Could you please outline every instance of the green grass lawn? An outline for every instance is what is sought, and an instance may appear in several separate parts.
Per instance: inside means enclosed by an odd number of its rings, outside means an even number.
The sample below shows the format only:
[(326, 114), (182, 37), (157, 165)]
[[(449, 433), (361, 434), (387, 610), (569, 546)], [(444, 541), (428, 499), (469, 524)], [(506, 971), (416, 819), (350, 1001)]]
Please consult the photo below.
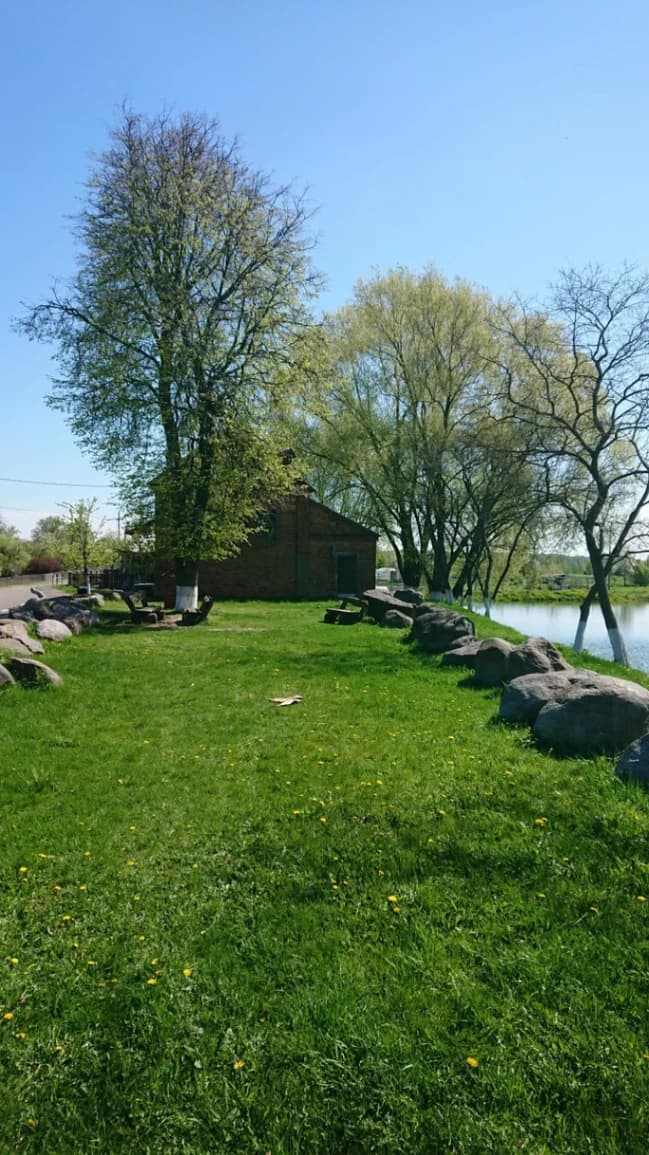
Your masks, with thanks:
[[(172, 631), (139, 630), (107, 610), (104, 627), (47, 651), (66, 683), (58, 693), (12, 689), (1, 694), (2, 756), (0, 763), (0, 1152), (169, 1154), (178, 1152), (328, 1155), (472, 1153), (646, 1153), (649, 1138), (649, 797), (615, 780), (612, 760), (560, 760), (536, 750), (527, 731), (496, 723), (497, 692), (471, 688), (465, 672), (443, 668), (404, 645), (400, 634), (363, 623), (350, 629), (322, 625), (322, 605), (232, 604), (218, 608), (203, 627)], [(305, 695), (303, 704), (281, 709), (267, 699), (291, 691)], [(481, 620), (479, 631), (511, 637), (513, 632)]]

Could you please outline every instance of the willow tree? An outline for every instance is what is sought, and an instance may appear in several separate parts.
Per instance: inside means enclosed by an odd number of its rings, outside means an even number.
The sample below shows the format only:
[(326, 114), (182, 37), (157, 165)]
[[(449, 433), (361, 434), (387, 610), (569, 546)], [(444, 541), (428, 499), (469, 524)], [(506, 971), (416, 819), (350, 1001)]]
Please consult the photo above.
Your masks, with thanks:
[(491, 418), (496, 376), (494, 363), (500, 344), (488, 322), (495, 305), (488, 296), (463, 281), (449, 283), (432, 268), (419, 275), (399, 269), (358, 284), (353, 302), (328, 320), (331, 364), (327, 392), (318, 394), (306, 424), (305, 447), (315, 459), (325, 460), (354, 495), (364, 495), (367, 519), (391, 543), (404, 582), (417, 586), (423, 576), (431, 594), (452, 600), (454, 576), (459, 574), (466, 590), (488, 547), (494, 548), (512, 526), (528, 515), (528, 475), (510, 453), (516, 434)]
[(249, 168), (211, 120), (193, 115), (149, 119), (127, 112), (112, 135), (111, 147), (97, 160), (88, 182), (86, 204), (76, 224), (80, 247), (76, 275), (65, 289), (54, 288), (47, 301), (31, 308), (20, 325), (30, 336), (54, 342), (59, 370), (48, 403), (65, 412), (74, 433), (98, 464), (121, 478), (123, 499), (132, 506), (150, 503), (153, 481), (158, 505), (158, 546), (175, 564), (178, 609), (196, 605), (199, 559), (231, 556), (245, 542), (257, 516), (289, 481), (278, 451), (277, 414), (293, 384), (309, 319), (306, 303), (318, 280), (309, 262), (312, 243), (307, 234), (308, 213), (304, 199)]

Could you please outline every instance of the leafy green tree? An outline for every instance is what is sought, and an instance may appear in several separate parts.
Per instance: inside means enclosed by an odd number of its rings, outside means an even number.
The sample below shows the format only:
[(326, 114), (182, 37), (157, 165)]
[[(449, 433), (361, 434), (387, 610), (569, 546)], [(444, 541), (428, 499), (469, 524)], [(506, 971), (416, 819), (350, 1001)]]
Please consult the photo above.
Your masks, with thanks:
[(22, 572), (29, 555), (28, 549), (20, 537), (16, 528), (7, 524), (0, 517), (0, 576), (12, 576)]
[(155, 482), (160, 549), (176, 563), (178, 608), (196, 604), (199, 559), (236, 553), (249, 534), (256, 515), (290, 482), (278, 452), (282, 444), (279, 416), (304, 364), (305, 334), (311, 324), (306, 302), (319, 283), (311, 267), (306, 202), (245, 165), (234, 145), (220, 137), (216, 123), (199, 116), (143, 118), (127, 111), (112, 136), (112, 147), (99, 158), (88, 184), (87, 204), (76, 226), (81, 248), (77, 274), (65, 293), (57, 291), (26, 315), (22, 327), (30, 336), (55, 342), (59, 371), (49, 402), (66, 413), (75, 435), (101, 465), (121, 478), (124, 508), (139, 513), (152, 502), (150, 483)]
[(368, 520), (390, 543), (405, 583), (418, 585), (423, 576), (431, 592), (450, 597), (471, 587), (479, 572), (490, 589), (493, 564), (483, 565), (488, 552), (507, 543), (513, 551), (519, 542), (509, 529), (527, 524), (542, 498), (530, 467), (523, 469), (511, 452), (514, 441), (522, 452), (519, 430), (494, 419), (496, 373), (493, 364), (499, 344), (488, 321), (494, 306), (489, 297), (463, 282), (448, 283), (432, 269), (418, 276), (401, 268), (358, 285), (353, 303), (330, 319), (328, 326), (331, 361), (327, 393), (319, 392), (309, 407), (311, 418), (305, 424), (305, 446), (316, 461), (326, 462), (340, 488), (364, 497)]

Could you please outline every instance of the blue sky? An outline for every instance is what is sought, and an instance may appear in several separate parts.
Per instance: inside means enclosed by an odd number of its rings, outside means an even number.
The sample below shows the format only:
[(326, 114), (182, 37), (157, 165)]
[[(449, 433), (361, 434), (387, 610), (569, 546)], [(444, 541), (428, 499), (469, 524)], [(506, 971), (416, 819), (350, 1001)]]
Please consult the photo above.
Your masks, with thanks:
[[(36, 302), (73, 271), (75, 254), (69, 219), (80, 207), (93, 152), (100, 152), (124, 102), (147, 115), (166, 109), (206, 113), (219, 119), (225, 136), (237, 136), (248, 164), (309, 190), (318, 210), (316, 263), (328, 281), (321, 304), (330, 310), (350, 299), (356, 279), (401, 264), (418, 269), (431, 262), (449, 277), (462, 276), (498, 294), (539, 297), (559, 268), (595, 260), (611, 267), (626, 261), (649, 267), (647, 225), (649, 71), (646, 66), (649, 8), (642, 0), (427, 0), (320, 0), (319, 4), (289, 0), (112, 0), (108, 3), (32, 0), (28, 5), (7, 4), (3, 13), (4, 178), (0, 183), (4, 275), (0, 285), (1, 418), (0, 515), (27, 534), (41, 515), (57, 511), (57, 502), (97, 496), (108, 519), (117, 516), (107, 478), (77, 449), (62, 417), (43, 403), (53, 366), (49, 350), (29, 343), (10, 328), (22, 302)], [(39, 481), (28, 486), (4, 478)]]

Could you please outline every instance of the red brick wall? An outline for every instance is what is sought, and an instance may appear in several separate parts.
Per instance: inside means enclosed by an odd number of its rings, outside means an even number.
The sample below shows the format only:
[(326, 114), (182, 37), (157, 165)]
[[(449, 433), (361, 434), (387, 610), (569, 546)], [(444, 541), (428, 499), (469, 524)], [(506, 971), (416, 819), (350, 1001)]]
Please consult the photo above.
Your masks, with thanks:
[[(215, 562), (203, 561), (199, 568), (199, 590), (216, 598), (299, 599), (336, 597), (336, 553), (358, 554), (359, 589), (373, 587), (375, 582), (376, 539), (370, 532), (306, 497), (290, 496), (275, 511), (275, 531), (273, 537), (263, 534), (255, 535), (236, 557)], [(173, 603), (175, 578), (168, 567), (161, 566), (158, 575), (158, 586), (166, 601)]]

